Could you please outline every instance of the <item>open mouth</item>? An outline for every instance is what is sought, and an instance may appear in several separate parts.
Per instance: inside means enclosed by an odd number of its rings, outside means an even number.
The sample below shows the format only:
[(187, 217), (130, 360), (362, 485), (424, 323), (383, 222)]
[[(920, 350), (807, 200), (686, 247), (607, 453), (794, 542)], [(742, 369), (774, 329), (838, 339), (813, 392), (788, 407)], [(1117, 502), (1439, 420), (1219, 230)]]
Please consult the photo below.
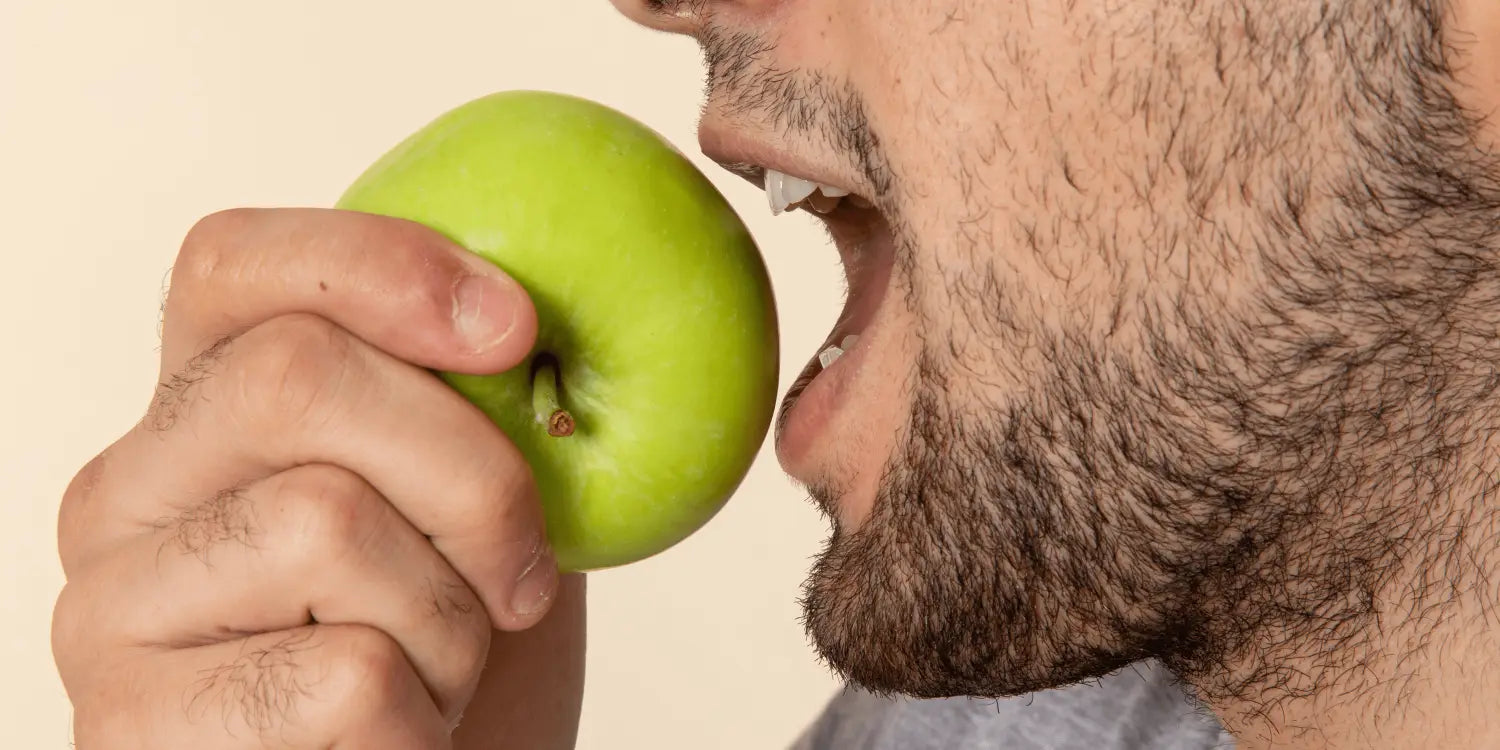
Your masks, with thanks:
[(821, 219), (840, 253), (846, 284), (845, 304), (834, 326), (790, 387), (782, 402), (776, 423), (778, 451), (791, 470), (831, 424), (861, 372), (870, 350), (882, 339), (872, 330), (891, 281), (894, 259), (894, 240), (890, 222), (874, 202), (851, 187), (758, 164), (749, 160), (757, 156), (766, 161), (777, 161), (777, 157), (764, 153), (726, 158), (705, 149), (717, 162), (765, 190), (770, 210), (776, 215), (803, 210)]

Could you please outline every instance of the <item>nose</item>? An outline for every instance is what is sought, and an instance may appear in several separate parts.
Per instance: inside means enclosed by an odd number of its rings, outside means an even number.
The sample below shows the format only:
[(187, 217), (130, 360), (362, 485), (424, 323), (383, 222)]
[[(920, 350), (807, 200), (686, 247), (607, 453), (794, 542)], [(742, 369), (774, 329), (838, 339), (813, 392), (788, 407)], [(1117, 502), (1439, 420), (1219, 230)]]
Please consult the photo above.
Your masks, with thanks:
[(644, 26), (667, 32), (695, 36), (701, 30), (705, 0), (611, 0), (615, 7), (628, 18)]

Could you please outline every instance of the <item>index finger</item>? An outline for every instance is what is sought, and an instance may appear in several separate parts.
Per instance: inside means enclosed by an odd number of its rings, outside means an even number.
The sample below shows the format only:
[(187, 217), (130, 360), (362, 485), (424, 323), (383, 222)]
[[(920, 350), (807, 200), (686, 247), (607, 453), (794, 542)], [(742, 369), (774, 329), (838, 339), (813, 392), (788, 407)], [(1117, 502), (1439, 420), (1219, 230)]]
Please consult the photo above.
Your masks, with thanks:
[(514, 366), (527, 356), (536, 338), (536, 312), (524, 289), (498, 267), (419, 223), (346, 210), (306, 208), (266, 209), (239, 208), (215, 213), (199, 221), (186, 237), (173, 270), (163, 316), (162, 375), (178, 373), (190, 359), (219, 340), (237, 334), (270, 319), (293, 313), (312, 313), (330, 320), (368, 343), (399, 358), (424, 367), (474, 374), (499, 372)]

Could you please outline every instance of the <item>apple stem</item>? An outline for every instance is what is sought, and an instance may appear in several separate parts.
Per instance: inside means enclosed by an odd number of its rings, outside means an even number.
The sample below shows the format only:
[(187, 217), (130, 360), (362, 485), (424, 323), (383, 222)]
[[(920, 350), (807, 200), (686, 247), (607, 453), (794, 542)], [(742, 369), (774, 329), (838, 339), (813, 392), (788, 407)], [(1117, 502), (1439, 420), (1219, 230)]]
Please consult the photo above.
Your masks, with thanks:
[(558, 395), (558, 384), (559, 378), (555, 362), (548, 356), (539, 359), (533, 380), (533, 407), (538, 423), (546, 424), (549, 435), (555, 437), (565, 437), (573, 434), (575, 427), (574, 417), (560, 406)]

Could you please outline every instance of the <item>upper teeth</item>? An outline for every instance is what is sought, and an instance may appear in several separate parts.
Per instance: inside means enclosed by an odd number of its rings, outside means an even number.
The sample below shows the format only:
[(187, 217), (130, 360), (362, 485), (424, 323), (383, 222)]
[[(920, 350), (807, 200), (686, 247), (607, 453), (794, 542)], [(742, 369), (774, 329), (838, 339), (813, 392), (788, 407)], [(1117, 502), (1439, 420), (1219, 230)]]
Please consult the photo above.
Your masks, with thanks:
[(767, 169), (765, 175), (765, 184), (768, 201), (773, 214), (779, 214), (805, 201), (820, 213), (828, 213), (837, 207), (840, 199), (851, 194), (848, 190), (810, 181), (773, 170)]

